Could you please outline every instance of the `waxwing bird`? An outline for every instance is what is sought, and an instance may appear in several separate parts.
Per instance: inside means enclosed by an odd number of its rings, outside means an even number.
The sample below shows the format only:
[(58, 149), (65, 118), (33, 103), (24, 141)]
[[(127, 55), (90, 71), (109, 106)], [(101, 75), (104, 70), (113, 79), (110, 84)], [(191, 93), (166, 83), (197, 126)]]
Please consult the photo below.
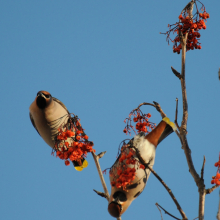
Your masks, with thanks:
[[(34, 127), (43, 139), (50, 147), (54, 149), (55, 142), (55, 138), (57, 137), (58, 132), (58, 128), (62, 127), (63, 125), (67, 124), (70, 114), (66, 107), (62, 102), (57, 99), (53, 97), (52, 97), (50, 93), (46, 91), (39, 91), (34, 101), (30, 106), (29, 108), (30, 114), (30, 119)], [(80, 171), (84, 168), (87, 167), (88, 163), (83, 157), (80, 161), (72, 161), (74, 166), (76, 170)], [(73, 142), (73, 138), (68, 138), (67, 142), (71, 143)]]
[[(108, 206), (108, 210), (111, 216), (117, 218), (121, 216), (127, 209), (130, 205), (134, 199), (138, 197), (144, 189), (150, 174), (150, 170), (145, 167), (141, 168), (141, 163), (138, 158), (135, 149), (138, 149), (140, 155), (144, 161), (148, 166), (152, 168), (154, 164), (155, 156), (155, 152), (158, 144), (170, 134), (176, 130), (176, 126), (165, 116), (160, 123), (150, 133), (146, 135), (142, 132), (135, 136), (127, 145), (124, 150), (119, 156), (114, 164), (111, 168), (110, 171), (111, 193)], [(126, 187), (122, 187), (122, 182), (128, 182), (130, 177), (130, 182)], [(116, 178), (120, 179), (116, 184)], [(126, 163), (129, 159), (131, 162)], [(131, 148), (133, 144), (134, 148)], [(133, 171), (133, 177), (131, 176)]]

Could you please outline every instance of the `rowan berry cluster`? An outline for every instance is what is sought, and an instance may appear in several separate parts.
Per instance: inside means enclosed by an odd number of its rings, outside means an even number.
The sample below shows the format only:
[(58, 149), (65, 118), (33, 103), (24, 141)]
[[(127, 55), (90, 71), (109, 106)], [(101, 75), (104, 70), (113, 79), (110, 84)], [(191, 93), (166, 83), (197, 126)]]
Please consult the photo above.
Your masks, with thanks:
[(70, 161), (77, 161), (81, 166), (80, 162), (81, 164), (82, 159), (86, 157), (88, 152), (96, 151), (92, 148), (94, 146), (93, 142), (88, 141), (89, 138), (85, 133), (80, 123), (80, 119), (76, 116), (74, 115), (73, 117), (69, 117), (68, 121), (67, 122), (65, 126), (61, 125), (56, 136), (55, 141), (54, 151), (52, 153), (53, 155), (55, 150), (56, 152), (56, 156), (63, 160), (65, 160), (65, 165), (70, 165)]
[[(118, 155), (119, 155), (115, 163), (110, 169), (109, 173), (113, 180), (111, 181), (111, 185), (112, 187), (116, 186), (117, 188), (121, 188), (125, 191), (128, 184), (129, 186), (135, 178), (136, 177), (136, 173), (138, 169), (145, 169), (145, 165), (141, 164), (137, 157), (136, 152), (135, 150), (130, 147), (130, 143), (128, 142), (127, 144), (125, 140), (123, 141), (122, 142), (122, 147), (119, 146), (119, 150)], [(131, 129), (136, 133), (135, 129), (136, 129), (138, 133), (142, 132), (147, 133), (151, 132), (148, 130), (151, 129), (151, 130), (155, 128), (156, 124), (149, 122), (149, 118), (151, 117), (151, 113), (145, 114), (144, 115), (140, 109), (141, 108), (137, 108), (133, 110), (132, 110), (128, 117), (124, 121), (126, 124), (126, 128), (122, 131), (127, 134), (127, 133), (131, 134)], [(132, 125), (132, 121), (136, 123), (135, 127)], [(107, 169), (105, 169), (102, 173), (106, 173)]]
[(145, 169), (144, 165), (140, 164), (140, 163), (136, 158), (136, 154), (135, 150), (127, 147), (130, 145), (124, 144), (121, 149), (121, 153), (119, 157), (117, 162), (117, 166), (112, 165), (114, 166), (110, 169), (109, 175), (113, 177), (113, 181), (111, 181), (111, 185), (112, 187), (116, 186), (117, 188), (121, 188), (124, 190), (126, 190), (127, 185), (130, 185), (135, 178), (137, 169)]
[(212, 179), (211, 184), (215, 184), (220, 186), (220, 154), (219, 157), (219, 161), (214, 164), (215, 167), (217, 167), (217, 171), (216, 176), (213, 176)]
[[(183, 11), (179, 16), (179, 21), (172, 25), (168, 25), (169, 29), (170, 30), (163, 34), (167, 35), (167, 37), (168, 43), (170, 39), (172, 43), (173, 42), (173, 52), (179, 54), (182, 48), (181, 42), (181, 38), (186, 36), (187, 33), (188, 35), (186, 43), (186, 51), (197, 49), (202, 49), (201, 44), (199, 41), (201, 34), (198, 32), (202, 29), (206, 29), (206, 25), (205, 23), (208, 18), (209, 18), (209, 14), (205, 11), (205, 9), (204, 5), (200, 2), (202, 5), (201, 9), (199, 11), (197, 4), (198, 0), (194, 1), (197, 10), (194, 16), (189, 16), (186, 11)], [(170, 37), (170, 32), (177, 33), (177, 36), (172, 40)]]
[[(130, 116), (123, 121), (127, 124), (126, 125), (123, 131), (124, 133), (129, 134), (127, 133), (131, 134), (131, 129), (136, 133), (135, 129), (136, 129), (138, 133), (142, 132), (147, 133), (151, 132), (148, 130), (151, 129), (155, 128), (155, 124), (151, 122), (149, 122), (149, 117), (150, 119), (151, 115), (150, 113), (146, 114), (143, 114), (141, 110), (139, 108), (134, 110), (128, 115)], [(137, 123), (134, 130), (134, 126), (132, 124), (132, 116), (133, 118), (133, 122)]]

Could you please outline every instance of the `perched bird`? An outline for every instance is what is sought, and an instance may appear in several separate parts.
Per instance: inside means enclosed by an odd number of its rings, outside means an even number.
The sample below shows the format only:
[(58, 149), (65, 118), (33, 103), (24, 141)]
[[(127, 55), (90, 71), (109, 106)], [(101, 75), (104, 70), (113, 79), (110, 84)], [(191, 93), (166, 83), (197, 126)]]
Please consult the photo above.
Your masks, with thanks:
[[(122, 155), (124, 153), (121, 153), (114, 164), (110, 170), (111, 193), (108, 206), (108, 210), (111, 216), (117, 218), (121, 216), (127, 209), (130, 205), (134, 199), (138, 197), (144, 189), (150, 174), (150, 170), (144, 167), (141, 170), (140, 166), (140, 162), (137, 156), (135, 149), (138, 149), (139, 153), (141, 157), (148, 166), (152, 168), (154, 164), (156, 149), (158, 144), (171, 133), (176, 130), (176, 126), (166, 117), (164, 117), (157, 127), (150, 132), (146, 136), (144, 132), (142, 132), (137, 135), (128, 143), (128, 147), (125, 148), (125, 154), (131, 149), (132, 148), (134, 161), (139, 161), (132, 164), (126, 163), (126, 160), (132, 160), (130, 159), (125, 159), (123, 160)], [(135, 173), (129, 184), (125, 187), (117, 187), (117, 184), (115, 184), (115, 178), (122, 174), (128, 170), (132, 171), (132, 169), (135, 170)], [(125, 179), (124, 181), (128, 181), (123, 177), (119, 180), (123, 181)], [(129, 158), (129, 154), (127, 154), (127, 158)], [(123, 161), (123, 166), (120, 162)], [(127, 176), (129, 178), (129, 171)], [(131, 147), (134, 146), (136, 148)]]
[[(70, 114), (66, 107), (62, 102), (57, 99), (53, 97), (52, 97), (50, 93), (46, 91), (38, 91), (37, 96), (34, 101), (30, 106), (29, 108), (30, 114), (30, 119), (34, 127), (43, 139), (50, 147), (54, 149), (55, 141), (56, 138), (58, 133), (58, 128), (62, 127), (63, 126), (67, 123), (70, 116)], [(76, 170), (80, 171), (84, 168), (87, 167), (88, 163), (83, 157), (80, 161), (72, 161), (74, 166)], [(73, 138), (68, 138), (67, 142), (71, 143), (73, 142)]]

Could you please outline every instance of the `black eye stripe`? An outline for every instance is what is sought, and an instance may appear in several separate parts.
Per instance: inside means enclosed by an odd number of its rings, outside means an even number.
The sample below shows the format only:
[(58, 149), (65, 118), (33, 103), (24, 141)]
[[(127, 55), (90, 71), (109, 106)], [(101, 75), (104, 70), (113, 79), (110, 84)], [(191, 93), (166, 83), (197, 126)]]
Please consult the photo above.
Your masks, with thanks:
[(45, 94), (44, 95), (46, 98), (50, 98), (50, 95), (45, 95)]
[(113, 198), (116, 199), (117, 198), (122, 202), (126, 201), (127, 199), (126, 195), (122, 192), (118, 191), (114, 193)]

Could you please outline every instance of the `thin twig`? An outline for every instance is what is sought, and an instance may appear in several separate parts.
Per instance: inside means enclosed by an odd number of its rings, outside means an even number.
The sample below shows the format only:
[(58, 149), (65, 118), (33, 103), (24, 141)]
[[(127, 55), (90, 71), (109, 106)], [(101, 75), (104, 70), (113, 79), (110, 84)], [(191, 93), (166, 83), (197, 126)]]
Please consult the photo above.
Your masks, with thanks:
[(180, 131), (180, 128), (177, 121), (178, 115), (178, 98), (176, 98), (176, 106), (175, 117), (175, 121), (174, 122), (177, 128), (175, 131), (175, 132), (179, 138), (181, 142), (181, 146), (182, 144), (182, 139), (181, 139), (179, 131)]
[(161, 219), (163, 220), (163, 218), (161, 210), (158, 203), (155, 204), (160, 212), (161, 216)]
[(99, 153), (97, 156), (98, 159), (102, 158), (107, 151), (106, 151)]
[(97, 191), (98, 190), (93, 189), (93, 191), (97, 193), (98, 195), (107, 199), (107, 195), (105, 193)]
[(138, 149), (134, 146), (133, 145), (133, 141), (130, 141), (131, 146), (136, 150), (136, 154), (141, 163), (148, 169), (152, 172), (155, 177), (160, 181), (170, 195), (174, 202), (181, 215), (184, 220), (187, 220), (187, 218), (185, 214), (177, 200), (171, 190), (161, 178), (151, 167), (149, 167), (147, 163), (146, 164), (143, 158), (142, 158)]
[(176, 76), (181, 80), (182, 77), (180, 73), (175, 69), (171, 66), (171, 69), (172, 71), (175, 75)]
[(177, 125), (178, 130), (180, 130), (180, 128), (177, 121), (178, 115), (178, 98), (176, 98), (176, 107), (175, 118), (175, 122), (174, 120), (176, 127)]
[(218, 219), (216, 220), (220, 220), (220, 190), (219, 193), (219, 206), (216, 218)]
[(218, 73), (219, 81), (220, 79), (220, 67)]
[(205, 190), (206, 192), (206, 194), (211, 194), (215, 189), (219, 187), (219, 185), (216, 185), (211, 188)]
[[(164, 209), (163, 207), (160, 206), (158, 203), (155, 204), (157, 206), (160, 211), (159, 207), (162, 209), (163, 209), (164, 212), (165, 212), (165, 214), (167, 214), (173, 218), (178, 220), (182, 220), (174, 216)], [(161, 216), (162, 216), (162, 213)], [(159, 206), (159, 207), (158, 206)]]
[(154, 101), (152, 102), (155, 104), (149, 103), (144, 102), (140, 104), (137, 108), (132, 111), (134, 111), (138, 109), (142, 106), (145, 105), (149, 105), (155, 107), (158, 112), (160, 113), (162, 118), (166, 117), (166, 115), (163, 111), (159, 104), (160, 103), (158, 103)]
[(201, 179), (203, 179), (204, 173), (204, 168), (206, 160), (205, 156), (204, 155), (203, 165), (201, 171)]
[(99, 175), (104, 191), (106, 195), (106, 198), (109, 202), (109, 195), (107, 187), (104, 179), (100, 165), (98, 159), (97, 155), (92, 151), (92, 155), (96, 165), (98, 173), (99, 173)]
[(198, 217), (197, 217), (192, 220), (194, 220), (200, 218)]
[(161, 115), (162, 118), (166, 117), (166, 115), (163, 111), (159, 104), (160, 103), (158, 103), (154, 101), (153, 102), (154, 104), (156, 109)]

